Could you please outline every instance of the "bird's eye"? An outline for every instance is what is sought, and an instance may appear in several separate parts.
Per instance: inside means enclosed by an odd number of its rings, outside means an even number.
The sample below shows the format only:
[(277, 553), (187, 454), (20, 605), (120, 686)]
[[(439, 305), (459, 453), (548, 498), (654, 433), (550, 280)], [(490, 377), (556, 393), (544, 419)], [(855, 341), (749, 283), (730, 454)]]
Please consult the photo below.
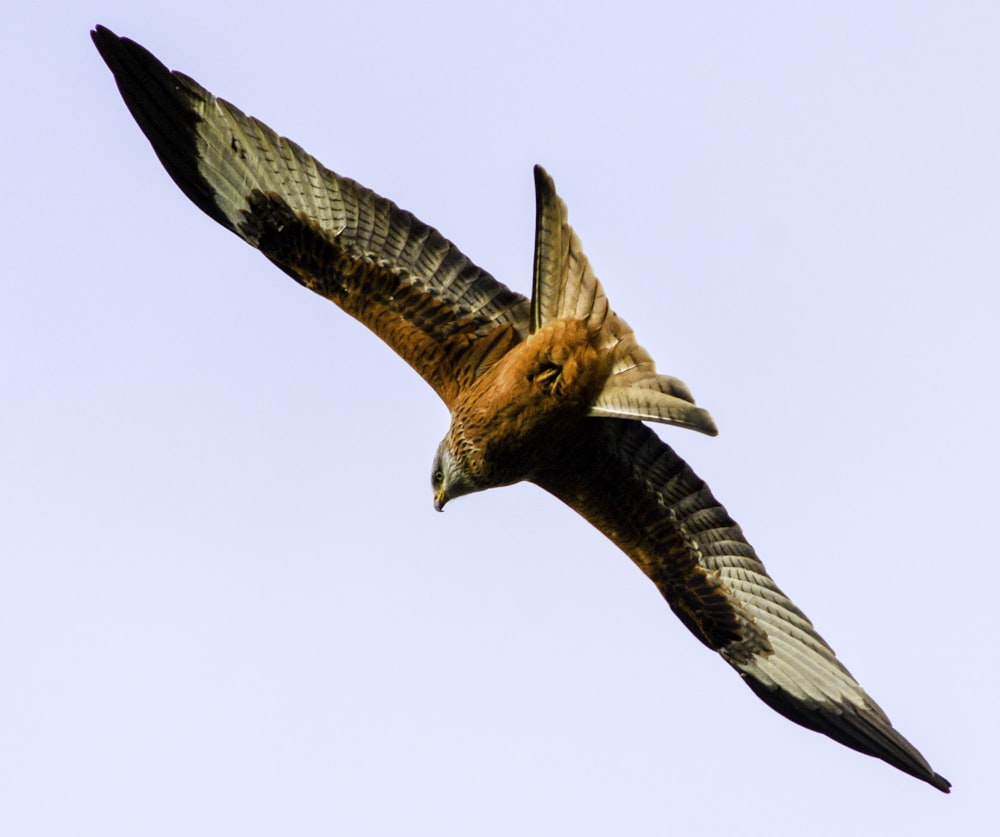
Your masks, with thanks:
[(434, 486), (439, 486), (443, 481), (443, 475), (442, 470), (438, 469), (434, 471), (432, 479)]

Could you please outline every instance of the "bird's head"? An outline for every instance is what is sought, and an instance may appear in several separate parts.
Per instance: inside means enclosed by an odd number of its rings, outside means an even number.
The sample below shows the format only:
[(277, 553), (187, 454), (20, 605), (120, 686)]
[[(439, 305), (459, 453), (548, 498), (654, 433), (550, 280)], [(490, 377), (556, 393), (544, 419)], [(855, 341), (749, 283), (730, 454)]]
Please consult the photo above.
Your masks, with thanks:
[(434, 493), (434, 506), (437, 511), (443, 511), (445, 504), (451, 499), (477, 491), (479, 488), (460, 460), (453, 452), (447, 436), (439, 446), (436, 453), (432, 470), (432, 486)]

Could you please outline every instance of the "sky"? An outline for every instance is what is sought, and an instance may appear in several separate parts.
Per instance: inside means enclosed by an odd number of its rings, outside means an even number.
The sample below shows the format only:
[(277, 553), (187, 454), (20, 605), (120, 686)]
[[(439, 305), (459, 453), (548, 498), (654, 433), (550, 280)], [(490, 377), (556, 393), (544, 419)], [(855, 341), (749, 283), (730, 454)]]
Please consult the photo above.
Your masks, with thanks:
[[(998, 306), (1000, 302), (1000, 11), (994, 3), (410, 3), (107, 2), (20, 4), (0, 34), (5, 97), (2, 302), (0, 320), (0, 832), (11, 835), (351, 835), (972, 834), (995, 822), (998, 679), (995, 621)], [(954, 786), (951, 796), (779, 718), (686, 631), (643, 575), (601, 534), (540, 490), (526, 484), (460, 499), (434, 514), (428, 471), (449, 416), (432, 391), (382, 343), (328, 302), (304, 290), (190, 204), (167, 177), (126, 110), (87, 33), (97, 22), (141, 42), (166, 62), (298, 142), (327, 165), (411, 209), (512, 289), (529, 292), (534, 215), (531, 164), (546, 165), (611, 301), (664, 371), (684, 379), (721, 428), (714, 440), (671, 427), (657, 430), (712, 486), (776, 578), (900, 730)]]

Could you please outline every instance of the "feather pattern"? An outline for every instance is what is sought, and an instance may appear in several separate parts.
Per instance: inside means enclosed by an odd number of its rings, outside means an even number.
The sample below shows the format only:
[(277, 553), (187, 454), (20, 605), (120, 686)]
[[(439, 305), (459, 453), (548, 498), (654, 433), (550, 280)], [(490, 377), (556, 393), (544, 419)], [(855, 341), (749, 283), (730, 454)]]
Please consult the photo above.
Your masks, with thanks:
[(142, 46), (98, 26), (93, 35), (96, 46), (114, 74), (123, 99), (171, 177), (199, 208), (262, 252), (299, 283), (329, 298), (374, 331), (428, 380), (450, 407), (457, 394), (456, 380), (481, 337), (495, 342), (498, 328), (509, 342), (528, 335), (529, 302), (474, 264), (436, 230), (360, 184), (330, 171), (298, 146), (177, 71), (171, 72)]
[(854, 749), (880, 758), (946, 792), (951, 785), (930, 768), (923, 756), (893, 728), (885, 713), (863, 690), (805, 616), (774, 583), (742, 531), (705, 484), (675, 452), (642, 423), (619, 420), (591, 420), (559, 457), (560, 467), (534, 476), (531, 480), (566, 503), (610, 537), (654, 583), (680, 619), (704, 644), (720, 653), (759, 697), (781, 714), (802, 725), (821, 732)]

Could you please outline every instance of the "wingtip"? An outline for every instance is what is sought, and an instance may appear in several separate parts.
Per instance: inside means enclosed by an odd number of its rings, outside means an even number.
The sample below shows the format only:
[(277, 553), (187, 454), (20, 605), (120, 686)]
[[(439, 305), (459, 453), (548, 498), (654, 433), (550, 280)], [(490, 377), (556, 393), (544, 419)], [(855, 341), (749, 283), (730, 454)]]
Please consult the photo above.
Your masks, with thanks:
[(925, 780), (932, 786), (946, 794), (950, 794), (952, 785), (951, 782), (939, 774), (935, 773), (930, 777)]
[(90, 32), (91, 38), (98, 50), (103, 55), (106, 49), (112, 42), (121, 40), (114, 32), (101, 24), (97, 24)]
[(233, 232), (237, 232), (232, 220), (218, 201), (218, 190), (205, 177), (200, 167), (200, 153), (198, 145), (198, 125), (203, 122), (200, 110), (213, 97), (195, 82), (182, 74), (174, 73), (145, 47), (130, 39), (118, 36), (108, 28), (97, 24), (91, 35), (98, 52), (111, 71), (124, 102), (168, 173), (185, 195), (214, 220)]
[(825, 735), (847, 747), (883, 761), (902, 772), (922, 781), (945, 793), (950, 793), (951, 783), (932, 769), (926, 760), (893, 726), (881, 711), (862, 710), (846, 705), (822, 705), (797, 699), (782, 689), (768, 686), (762, 681), (744, 671), (740, 671), (741, 677), (748, 687), (772, 709), (797, 724)]

